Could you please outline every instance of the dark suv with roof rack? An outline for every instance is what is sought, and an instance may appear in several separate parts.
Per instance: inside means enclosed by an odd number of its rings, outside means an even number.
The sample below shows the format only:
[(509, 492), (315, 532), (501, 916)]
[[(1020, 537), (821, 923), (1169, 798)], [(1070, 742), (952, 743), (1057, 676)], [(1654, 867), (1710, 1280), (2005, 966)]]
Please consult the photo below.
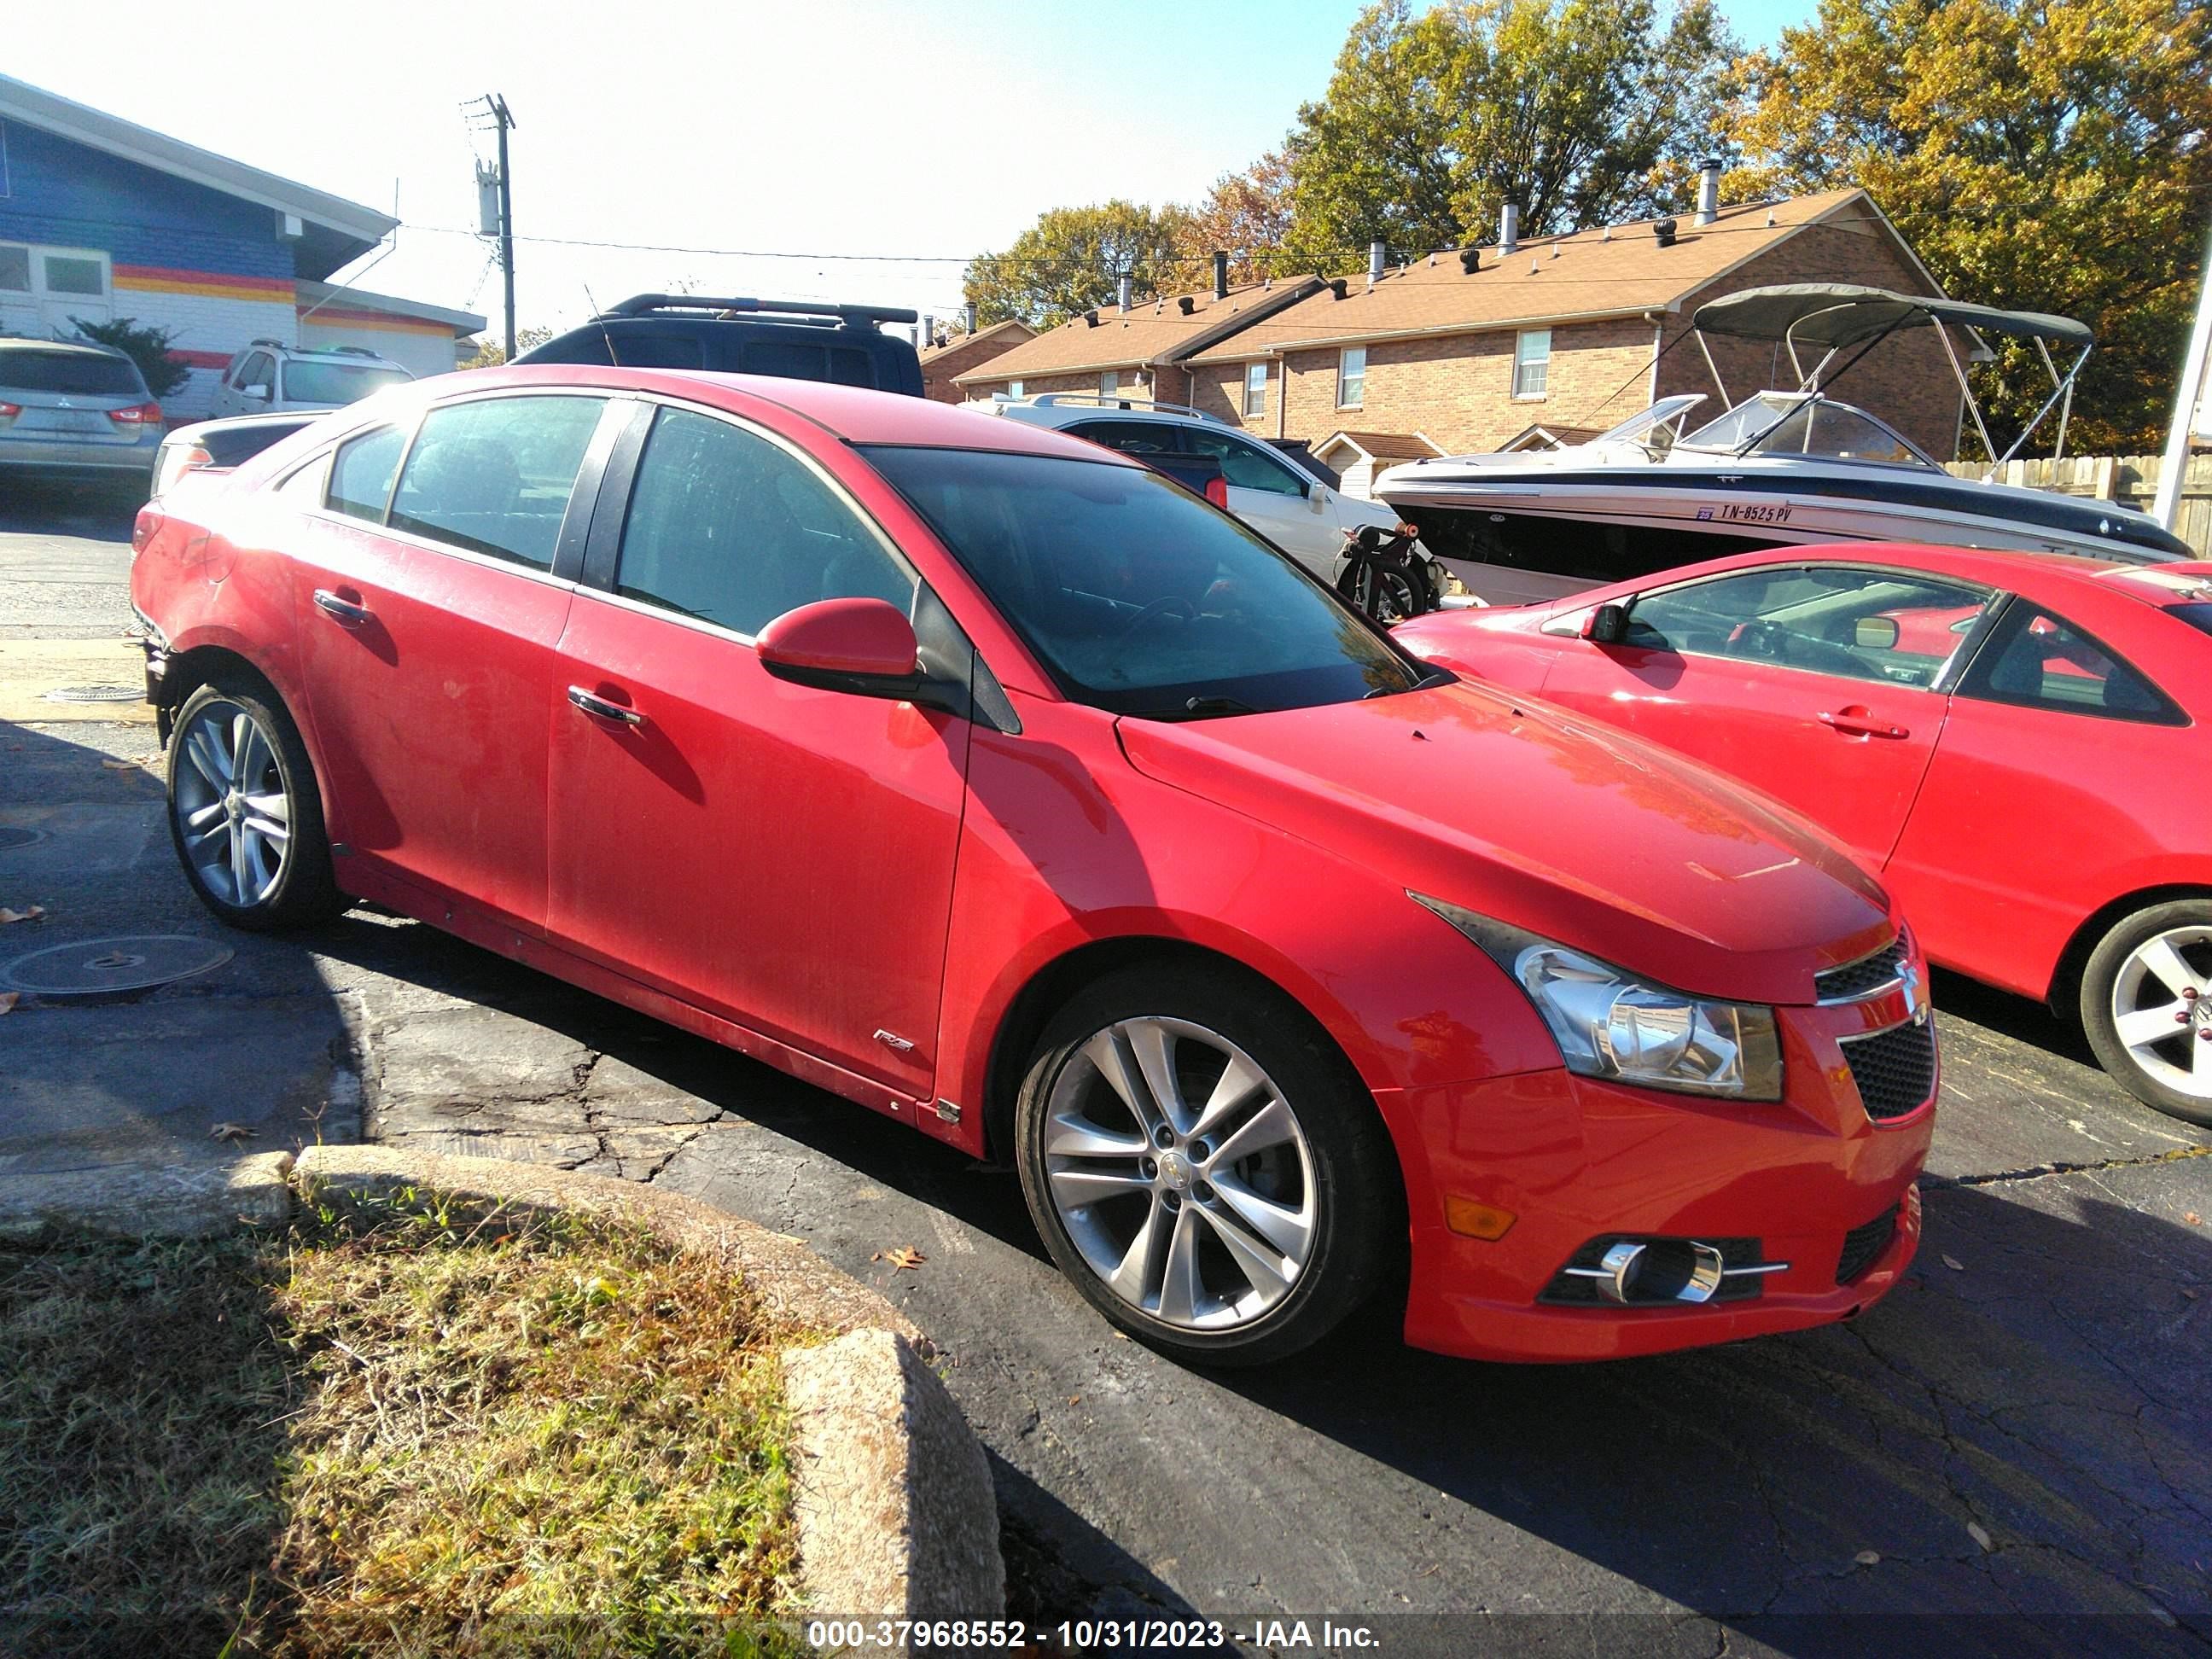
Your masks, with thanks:
[(605, 313), (517, 356), (518, 364), (553, 363), (720, 371), (823, 381), (921, 397), (924, 386), (916, 351), (911, 342), (881, 331), (880, 323), (915, 323), (918, 314), (911, 309), (645, 293), (625, 300)]

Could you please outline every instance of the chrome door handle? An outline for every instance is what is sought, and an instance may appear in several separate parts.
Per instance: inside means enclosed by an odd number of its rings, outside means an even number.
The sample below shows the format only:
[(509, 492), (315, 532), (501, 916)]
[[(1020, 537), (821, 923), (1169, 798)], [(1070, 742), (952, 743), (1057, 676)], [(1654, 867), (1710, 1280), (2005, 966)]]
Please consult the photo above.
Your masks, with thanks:
[(645, 718), (640, 713), (597, 696), (580, 686), (572, 685), (567, 689), (567, 697), (575, 708), (588, 715), (632, 726), (641, 725)]
[(346, 599), (329, 590), (317, 589), (313, 593), (313, 603), (331, 618), (348, 627), (360, 627), (371, 620), (372, 613), (366, 606)]
[(1842, 734), (1891, 739), (1902, 739), (1910, 737), (1909, 728), (1878, 720), (1863, 708), (1848, 708), (1841, 711), (1820, 712), (1816, 718), (1822, 723)]

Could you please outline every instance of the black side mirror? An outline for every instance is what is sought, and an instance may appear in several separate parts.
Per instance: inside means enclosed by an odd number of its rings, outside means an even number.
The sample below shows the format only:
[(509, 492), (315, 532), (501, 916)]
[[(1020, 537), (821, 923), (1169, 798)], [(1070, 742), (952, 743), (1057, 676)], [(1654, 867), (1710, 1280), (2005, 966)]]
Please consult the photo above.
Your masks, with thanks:
[(1595, 606), (1584, 620), (1580, 631), (1581, 637), (1600, 645), (1613, 645), (1623, 641), (1628, 631), (1629, 612), (1626, 606), (1613, 602)]

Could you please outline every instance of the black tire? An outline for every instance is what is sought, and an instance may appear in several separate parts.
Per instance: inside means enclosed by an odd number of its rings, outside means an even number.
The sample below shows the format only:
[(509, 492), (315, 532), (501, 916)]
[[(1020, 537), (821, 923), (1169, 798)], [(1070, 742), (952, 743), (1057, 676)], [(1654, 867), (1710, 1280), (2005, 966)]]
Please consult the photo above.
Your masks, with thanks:
[[(2212, 996), (2185, 1000), (2171, 988), (2129, 971), (2130, 960), (2139, 950), (2160, 936), (2192, 929), (2212, 930), (2212, 898), (2188, 898), (2148, 907), (2124, 917), (2110, 928), (2087, 960), (2079, 992), (2079, 1017), (2089, 1043), (2105, 1069), (2138, 1098), (2164, 1113), (2200, 1126), (2212, 1127), (2212, 1096), (2194, 1096), (2160, 1078), (2122, 1038), (2117, 1023), (2116, 996), (2138, 1009), (2164, 1004), (2168, 997), (2187, 1012), (2189, 1023), (2175, 1020), (2173, 1036), (2150, 1048), (2152, 1060), (2179, 1068), (2193, 1064), (2198, 1074), (2212, 1080), (2212, 1008), (2197, 1013), (2197, 1004), (2212, 1002)], [(2212, 939), (2187, 942), (2179, 952), (2197, 976), (2198, 989), (2212, 984)], [(2124, 975), (2141, 981), (2132, 987), (2124, 983)]]
[[(186, 878), (198, 899), (226, 924), (251, 932), (276, 932), (315, 926), (342, 914), (349, 902), (336, 884), (317, 780), (297, 728), (268, 686), (241, 673), (218, 678), (194, 690), (178, 711), (167, 758), (169, 830)], [(204, 870), (187, 845), (186, 814), (210, 806), (208, 772), (186, 751), (188, 740), (204, 720), (231, 726), (238, 712), (251, 718), (264, 741), (269, 757), (254, 782), (281, 784), (289, 831), (271, 882), (243, 904), (217, 885), (224, 875)]]
[[(1370, 1091), (1310, 1018), (1283, 994), (1231, 969), (1179, 963), (1117, 970), (1084, 989), (1052, 1019), (1035, 1049), (1017, 1102), (1015, 1158), (1030, 1214), (1055, 1262), (1093, 1306), (1128, 1334), (1182, 1362), (1218, 1367), (1274, 1363), (1319, 1342), (1375, 1292), (1393, 1282), (1406, 1240), (1402, 1188), (1394, 1152)], [(1264, 1073), (1304, 1139), (1302, 1169), (1310, 1168), (1311, 1237), (1303, 1265), (1275, 1303), (1224, 1328), (1201, 1329), (1164, 1319), (1116, 1293), (1086, 1257), (1053, 1196), (1046, 1144), (1055, 1092), (1067, 1076), (1071, 1090), (1105, 1087), (1095, 1073), (1069, 1073), (1089, 1042), (1124, 1021), (1152, 1019), (1183, 1022), (1227, 1040)], [(1250, 1282), (1198, 1206), (1231, 1203), (1200, 1177), (1187, 1200), (1198, 1251), (1218, 1278)], [(1204, 1089), (1209, 1059), (1227, 1059), (1201, 1042), (1183, 1042), (1174, 1051)], [(1169, 1200), (1156, 1185), (1100, 1205), (1122, 1205), (1125, 1218)], [(1300, 1208), (1308, 1190), (1303, 1175), (1297, 1181)], [(1226, 1153), (1234, 1129), (1215, 1149)]]

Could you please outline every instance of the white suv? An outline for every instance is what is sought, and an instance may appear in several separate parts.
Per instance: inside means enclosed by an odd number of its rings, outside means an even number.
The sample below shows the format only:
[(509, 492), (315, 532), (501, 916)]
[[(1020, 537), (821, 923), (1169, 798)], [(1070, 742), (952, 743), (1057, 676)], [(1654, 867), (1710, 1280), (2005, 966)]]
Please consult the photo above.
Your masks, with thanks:
[(416, 378), (403, 366), (361, 347), (305, 348), (261, 337), (237, 354), (222, 374), (210, 411), (214, 417), (296, 410), (321, 410), (342, 407), (383, 389)]
[(1384, 505), (1347, 496), (1285, 453), (1192, 407), (1137, 398), (1079, 393), (1045, 393), (966, 405), (980, 412), (1058, 429), (1130, 454), (1198, 453), (1218, 456), (1228, 488), (1228, 509), (1322, 578), (1333, 584), (1341, 569), (1345, 534), (1362, 526), (1395, 526), (1400, 514)]

